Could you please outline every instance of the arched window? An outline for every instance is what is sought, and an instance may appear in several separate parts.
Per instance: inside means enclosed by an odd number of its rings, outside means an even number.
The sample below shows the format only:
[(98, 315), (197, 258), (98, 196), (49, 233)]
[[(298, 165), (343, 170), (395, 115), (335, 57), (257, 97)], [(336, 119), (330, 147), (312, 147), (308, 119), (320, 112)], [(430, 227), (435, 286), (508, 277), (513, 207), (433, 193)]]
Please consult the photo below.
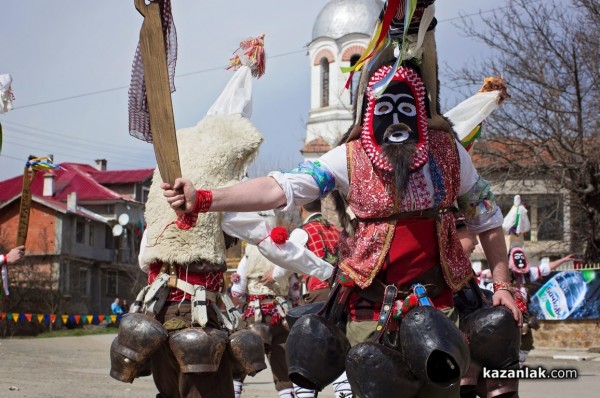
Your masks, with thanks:
[(321, 81), (321, 107), (325, 107), (329, 106), (329, 63), (328, 58), (324, 57), (320, 59)]
[[(360, 81), (361, 71), (357, 71), (353, 74), (350, 87), (350, 104), (354, 104), (356, 100), (356, 95), (358, 88), (358, 86)], [(350, 66), (354, 66), (360, 58), (360, 55), (356, 54), (350, 58)]]

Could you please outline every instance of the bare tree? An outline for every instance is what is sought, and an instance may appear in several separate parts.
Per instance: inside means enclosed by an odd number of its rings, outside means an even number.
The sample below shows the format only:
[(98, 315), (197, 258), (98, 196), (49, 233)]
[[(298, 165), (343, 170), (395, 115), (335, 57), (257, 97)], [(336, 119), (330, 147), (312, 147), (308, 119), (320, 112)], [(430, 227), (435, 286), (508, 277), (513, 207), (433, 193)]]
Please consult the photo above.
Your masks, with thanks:
[[(10, 286), (10, 295), (5, 297), (2, 304), (2, 311), (7, 313), (56, 314), (62, 306), (62, 295), (59, 288), (59, 279), (58, 264), (54, 264), (53, 255), (42, 254), (40, 255), (30, 255), (17, 264), (11, 265), (9, 270)], [(34, 334), (53, 329), (53, 324), (40, 324), (37, 319), (25, 324), (19, 322), (14, 325), (12, 320), (5, 319), (5, 322), (0, 324), (0, 335), (4, 336), (16, 334)], [(38, 251), (45, 253), (50, 253), (48, 245), (49, 241), (46, 228), (41, 228), (36, 236), (29, 238), (39, 242)], [(7, 234), (0, 228), (0, 249), (7, 246)]]
[(481, 14), (477, 24), (464, 18), (461, 28), (465, 34), (485, 44), (491, 51), (492, 55), (478, 64), (465, 66), (462, 70), (450, 72), (457, 86), (479, 85), (483, 76), (502, 75), (508, 83), (511, 98), (488, 120), (483, 140), (475, 146), (475, 155), (484, 161), (481, 172), (495, 181), (544, 179), (549, 189), (568, 191), (571, 207), (574, 211), (572, 241), (588, 261), (600, 259), (600, 5), (599, 0), (575, 0), (571, 2), (552, 0), (537, 1), (525, 0), (509, 0), (507, 7), (499, 9), (493, 14)]

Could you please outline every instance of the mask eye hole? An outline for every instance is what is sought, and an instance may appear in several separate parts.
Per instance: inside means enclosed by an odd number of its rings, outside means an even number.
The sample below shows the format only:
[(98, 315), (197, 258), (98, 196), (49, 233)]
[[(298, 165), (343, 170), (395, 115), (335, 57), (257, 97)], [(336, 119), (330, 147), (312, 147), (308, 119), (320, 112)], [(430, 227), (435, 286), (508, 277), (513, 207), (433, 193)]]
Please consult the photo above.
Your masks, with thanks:
[(411, 117), (416, 115), (416, 109), (415, 105), (410, 103), (404, 102), (403, 102), (398, 105), (398, 111), (406, 116), (410, 116)]
[(393, 105), (391, 102), (383, 101), (379, 102), (375, 105), (374, 112), (375, 115), (384, 115), (390, 113), (393, 109)]
[(394, 143), (399, 143), (405, 141), (409, 138), (409, 132), (407, 131), (401, 130), (403, 131), (397, 131), (390, 134), (387, 138), (388, 141)]

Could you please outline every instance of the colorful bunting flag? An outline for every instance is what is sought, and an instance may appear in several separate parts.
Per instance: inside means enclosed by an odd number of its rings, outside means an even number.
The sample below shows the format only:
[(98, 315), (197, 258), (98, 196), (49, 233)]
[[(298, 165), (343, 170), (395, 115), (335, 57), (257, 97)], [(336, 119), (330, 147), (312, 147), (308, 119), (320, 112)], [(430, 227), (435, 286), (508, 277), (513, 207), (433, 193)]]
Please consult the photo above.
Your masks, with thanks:
[[(72, 323), (81, 324), (101, 324), (106, 320), (110, 320), (110, 322), (115, 323), (121, 319), (122, 315), (86, 314), (85, 315), (79, 314), (73, 315), (63, 314), (60, 317), (63, 324)], [(5, 319), (11, 319), (15, 322), (21, 321), (22, 322), (31, 322), (35, 320), (39, 323), (55, 323), (57, 319), (57, 314), (44, 314), (22, 313), (10, 313), (0, 312), (0, 321)]]

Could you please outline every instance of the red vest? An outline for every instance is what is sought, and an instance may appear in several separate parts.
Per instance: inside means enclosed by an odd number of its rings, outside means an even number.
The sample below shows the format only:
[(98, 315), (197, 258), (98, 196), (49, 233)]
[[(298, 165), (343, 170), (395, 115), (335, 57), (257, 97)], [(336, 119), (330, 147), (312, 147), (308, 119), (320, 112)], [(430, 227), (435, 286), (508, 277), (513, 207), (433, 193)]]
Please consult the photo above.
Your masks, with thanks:
[[(349, 256), (341, 260), (340, 267), (361, 288), (367, 288), (382, 269), (389, 254), (403, 261), (388, 264), (386, 272), (396, 274), (401, 278), (415, 276), (415, 270), (392, 270), (393, 267), (406, 267), (407, 262), (413, 266), (420, 263), (419, 257), (427, 258), (421, 271), (425, 271), (434, 265), (432, 261), (439, 261), (446, 282), (452, 290), (457, 291), (465, 285), (472, 275), (471, 265), (460, 244), (454, 224), (454, 215), (450, 212), (443, 213), (426, 234), (430, 240), (420, 248), (409, 248), (412, 252), (407, 254), (402, 246), (402, 235), (394, 238), (399, 222), (390, 217), (398, 212), (399, 198), (393, 194), (394, 188), (391, 175), (374, 168), (358, 139), (347, 144), (347, 151), (350, 185), (347, 200), (351, 209), (359, 219), (358, 227), (349, 244), (351, 248)], [(430, 131), (429, 144), (429, 160), (434, 189), (434, 206), (441, 209), (448, 208), (453, 205), (457, 197), (460, 184), (460, 163), (455, 141), (452, 135), (441, 131)], [(435, 258), (426, 252), (437, 247)], [(409, 220), (403, 220), (398, 227), (403, 229)], [(418, 207), (411, 210), (427, 210)], [(395, 247), (391, 252), (392, 243)], [(379, 219), (373, 221), (367, 219)]]
[[(334, 266), (338, 265), (338, 251), (339, 231), (322, 216), (314, 218), (310, 218), (308, 222), (301, 227), (308, 235), (308, 240), (305, 246), (317, 256)], [(307, 277), (306, 282), (308, 291), (321, 289), (330, 287), (328, 281), (322, 281), (313, 277)]]

